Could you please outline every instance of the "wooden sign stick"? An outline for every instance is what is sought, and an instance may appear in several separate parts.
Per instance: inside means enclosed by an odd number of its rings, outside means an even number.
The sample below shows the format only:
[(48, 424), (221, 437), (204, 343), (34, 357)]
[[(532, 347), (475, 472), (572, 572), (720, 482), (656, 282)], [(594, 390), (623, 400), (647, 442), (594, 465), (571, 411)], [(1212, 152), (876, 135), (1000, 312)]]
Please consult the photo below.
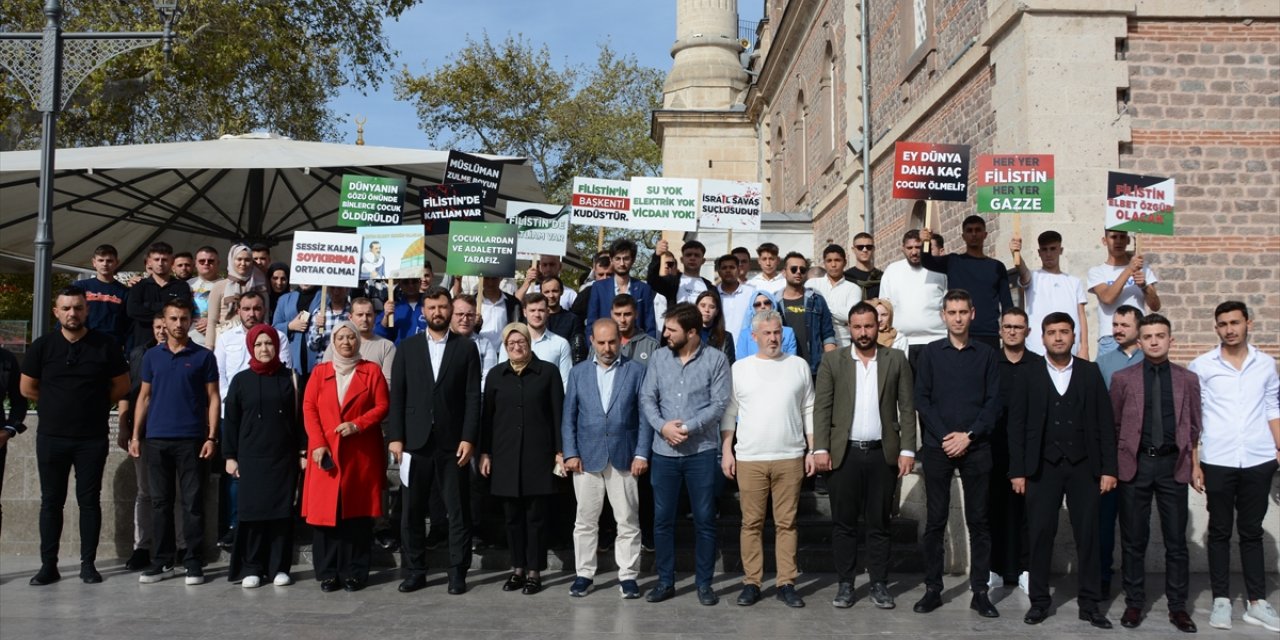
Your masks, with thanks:
[[(326, 329), (327, 307), (327, 284), (321, 288), (319, 304), (317, 310), (320, 316), (318, 325), (317, 326), (319, 335), (324, 335)], [(313, 323), (315, 320), (313, 317)]]
[[(1021, 216), (1018, 212), (1013, 215), (1013, 234), (1021, 238), (1022, 233), (1021, 222)], [(1017, 267), (1021, 266), (1022, 262), (1021, 252), (1013, 253), (1014, 266)]]
[(597, 237), (597, 252), (602, 251), (604, 244), (604, 228), (599, 226)]
[[(388, 295), (390, 299), (394, 301), (395, 289), (395, 280), (392, 278), (387, 278)], [(395, 317), (393, 312), (392, 314), (388, 319), (388, 328), (395, 328)]]
[[(924, 227), (932, 232), (932, 225), (934, 206), (934, 201), (930, 200), (926, 200), (926, 205)], [(926, 254), (931, 254), (931, 240), (923, 243), (922, 251)]]

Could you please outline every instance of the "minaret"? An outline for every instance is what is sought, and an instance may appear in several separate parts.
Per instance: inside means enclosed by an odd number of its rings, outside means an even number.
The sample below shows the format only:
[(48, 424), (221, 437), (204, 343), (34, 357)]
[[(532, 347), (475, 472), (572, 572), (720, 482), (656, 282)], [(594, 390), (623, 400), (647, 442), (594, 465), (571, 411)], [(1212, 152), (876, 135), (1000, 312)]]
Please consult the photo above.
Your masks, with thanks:
[(677, 38), (671, 49), (674, 63), (664, 85), (663, 109), (728, 109), (734, 104), (742, 101), (742, 94), (748, 83), (748, 77), (740, 61), (739, 55), (742, 50), (738, 37), (737, 0), (676, 0), (676, 26)]

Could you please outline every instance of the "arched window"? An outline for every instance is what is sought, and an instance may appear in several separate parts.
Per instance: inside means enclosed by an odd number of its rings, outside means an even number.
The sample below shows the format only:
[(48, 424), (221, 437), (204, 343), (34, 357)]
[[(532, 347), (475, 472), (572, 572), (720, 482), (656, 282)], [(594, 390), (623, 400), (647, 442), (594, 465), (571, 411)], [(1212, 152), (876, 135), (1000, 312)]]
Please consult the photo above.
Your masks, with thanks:
[(796, 131), (798, 142), (795, 146), (796, 150), (799, 179), (795, 187), (795, 201), (799, 201), (808, 188), (808, 177), (807, 173), (808, 167), (808, 107), (806, 103), (804, 91), (802, 90), (798, 93), (797, 102), (797, 114)]

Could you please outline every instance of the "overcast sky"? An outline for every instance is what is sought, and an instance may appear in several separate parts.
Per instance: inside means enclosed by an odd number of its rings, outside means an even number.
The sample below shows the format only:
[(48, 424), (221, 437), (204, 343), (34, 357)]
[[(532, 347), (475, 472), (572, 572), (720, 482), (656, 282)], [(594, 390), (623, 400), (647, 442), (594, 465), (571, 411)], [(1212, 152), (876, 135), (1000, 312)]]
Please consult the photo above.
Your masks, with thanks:
[[(618, 54), (633, 54), (641, 65), (668, 71), (671, 65), (670, 48), (675, 38), (675, 0), (472, 0), (468, 2), (445, 2), (426, 0), (405, 13), (399, 21), (387, 20), (383, 32), (397, 53), (396, 69), (407, 66), (412, 74), (423, 75), (446, 61), (452, 52), (465, 46), (468, 35), (478, 40), (486, 31), (494, 42), (500, 42), (509, 34), (522, 34), (536, 46), (546, 43), (554, 60), (578, 64), (594, 62), (600, 43), (608, 43)], [(394, 99), (393, 82), (385, 81), (377, 91), (362, 96), (358, 91), (344, 91), (331, 105), (346, 124), (340, 127), (345, 143), (356, 141), (354, 117), (365, 117), (365, 143), (373, 146), (425, 147), (429, 144), (420, 127), (412, 104)], [(740, 19), (758, 19), (763, 5), (759, 0), (740, 0)]]

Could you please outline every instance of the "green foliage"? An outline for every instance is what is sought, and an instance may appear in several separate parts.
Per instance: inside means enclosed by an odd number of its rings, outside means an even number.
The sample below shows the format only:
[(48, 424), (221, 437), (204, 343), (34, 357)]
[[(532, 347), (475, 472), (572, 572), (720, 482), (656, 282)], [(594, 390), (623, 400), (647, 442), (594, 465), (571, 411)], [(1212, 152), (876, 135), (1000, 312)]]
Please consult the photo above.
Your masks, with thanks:
[[(415, 76), (405, 68), (396, 82), (396, 97), (414, 102), (423, 128), (434, 146), (528, 158), (550, 202), (566, 202), (575, 176), (619, 179), (658, 174), (662, 152), (649, 136), (650, 112), (661, 103), (663, 72), (640, 66), (633, 56), (621, 56), (603, 44), (594, 65), (556, 64), (547, 46), (536, 47), (522, 36), (510, 36), (496, 44), (485, 35), (479, 40), (471, 40), (444, 63), (423, 76)], [(571, 240), (575, 251), (588, 259), (596, 250), (597, 230), (593, 227), (573, 228)], [(658, 232), (622, 232), (607, 229), (606, 242), (626, 234), (644, 247), (655, 243)]]
[[(0, 275), (0, 320), (30, 320), (32, 316), (33, 300), (33, 275), (29, 273), (7, 273)], [(71, 284), (76, 278), (70, 274), (54, 272), (51, 290), (56, 291)]]
[[(375, 87), (390, 72), (393, 52), (382, 34), (383, 16), (397, 16), (417, 0), (184, 0), (172, 60), (165, 62), (160, 45), (119, 55), (89, 76), (75, 92), (59, 120), (59, 146), (68, 147), (207, 139), (265, 129), (303, 140), (335, 140), (337, 120), (326, 104), (342, 86)], [(80, 2), (64, 2), (63, 31), (160, 31), (163, 20), (150, 2)], [(41, 122), (29, 96), (12, 76), (0, 69), (0, 150), (37, 148)], [(0, 24), (7, 31), (40, 31), (44, 25), (43, 0), (16, 0), (0, 3)]]

